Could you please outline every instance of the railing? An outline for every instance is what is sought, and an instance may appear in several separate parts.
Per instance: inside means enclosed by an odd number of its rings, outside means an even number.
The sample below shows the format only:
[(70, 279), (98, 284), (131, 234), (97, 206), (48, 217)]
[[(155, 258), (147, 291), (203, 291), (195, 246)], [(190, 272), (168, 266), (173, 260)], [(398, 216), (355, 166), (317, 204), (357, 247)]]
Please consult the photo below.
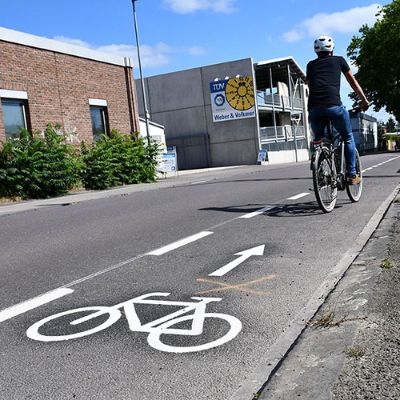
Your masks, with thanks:
[(296, 140), (303, 139), (305, 138), (305, 130), (304, 126), (300, 126), (296, 127), (288, 125), (280, 126), (274, 127), (264, 127), (260, 128), (260, 135), (261, 143), (266, 143), (288, 141), (294, 141), (294, 135), (296, 132)]
[[(289, 109), (292, 107), (292, 100), (290, 97), (277, 94), (278, 93), (270, 94), (266, 93), (268, 92), (262, 91), (257, 91), (257, 101), (258, 105), (262, 106), (282, 108)], [(303, 105), (302, 103), (302, 99), (296, 96), (293, 100), (293, 108), (298, 109), (302, 109)]]

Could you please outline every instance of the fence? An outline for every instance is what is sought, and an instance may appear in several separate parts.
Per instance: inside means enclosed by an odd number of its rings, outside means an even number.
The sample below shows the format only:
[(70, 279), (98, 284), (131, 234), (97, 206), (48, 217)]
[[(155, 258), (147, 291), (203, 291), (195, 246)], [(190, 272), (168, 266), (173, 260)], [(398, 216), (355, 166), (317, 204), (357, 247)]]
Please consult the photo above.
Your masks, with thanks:
[(267, 143), (283, 141), (293, 141), (296, 134), (296, 139), (302, 139), (306, 138), (304, 126), (300, 126), (296, 127), (289, 125), (285, 125), (281, 126), (273, 127), (264, 127), (260, 128), (260, 135), (261, 143)]
[(298, 109), (302, 109), (303, 105), (301, 98), (297, 97), (292, 98), (275, 93), (276, 94), (269, 94), (264, 91), (257, 91), (257, 101), (258, 105), (263, 106), (273, 106), (279, 108), (285, 108), (287, 109), (292, 107), (292, 100), (293, 102), (293, 108)]

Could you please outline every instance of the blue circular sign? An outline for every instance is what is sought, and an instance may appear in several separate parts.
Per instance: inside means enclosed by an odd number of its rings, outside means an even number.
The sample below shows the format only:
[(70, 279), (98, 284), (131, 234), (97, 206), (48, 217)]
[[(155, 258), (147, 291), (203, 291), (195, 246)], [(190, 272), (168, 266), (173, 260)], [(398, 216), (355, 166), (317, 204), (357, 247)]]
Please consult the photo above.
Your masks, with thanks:
[(225, 97), (221, 94), (219, 94), (215, 96), (214, 101), (217, 106), (222, 106), (225, 102)]

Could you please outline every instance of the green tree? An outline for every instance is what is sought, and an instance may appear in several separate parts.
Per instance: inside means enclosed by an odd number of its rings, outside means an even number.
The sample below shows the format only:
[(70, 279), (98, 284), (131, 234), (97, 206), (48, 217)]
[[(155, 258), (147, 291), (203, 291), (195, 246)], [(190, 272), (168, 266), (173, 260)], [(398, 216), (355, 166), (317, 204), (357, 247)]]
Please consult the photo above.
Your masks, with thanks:
[[(375, 110), (378, 111), (385, 106), (387, 111), (394, 114), (397, 120), (400, 120), (400, 53), (399, 49), (400, 39), (400, 0), (394, 0), (389, 4), (384, 6), (378, 14), (378, 18), (375, 24), (371, 27), (364, 25), (359, 30), (360, 35), (354, 36), (347, 50), (347, 56), (358, 66), (358, 71), (355, 75), (363, 88), (368, 99), (373, 101), (375, 106)], [(355, 100), (355, 95), (351, 97)]]
[(396, 128), (396, 124), (393, 118), (390, 117), (387, 122), (386, 124), (386, 128), (388, 133), (393, 132), (395, 132)]

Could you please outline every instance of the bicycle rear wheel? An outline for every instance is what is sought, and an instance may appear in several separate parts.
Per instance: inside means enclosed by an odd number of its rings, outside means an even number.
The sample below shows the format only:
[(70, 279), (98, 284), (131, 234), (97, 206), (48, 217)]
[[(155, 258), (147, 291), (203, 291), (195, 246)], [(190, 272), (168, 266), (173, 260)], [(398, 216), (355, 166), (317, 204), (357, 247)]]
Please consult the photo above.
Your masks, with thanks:
[[(238, 335), (242, 328), (242, 324), (240, 320), (233, 316), (225, 314), (213, 313), (204, 313), (204, 323), (210, 319), (222, 319), (229, 325), (229, 329), (223, 336), (205, 343), (189, 346), (177, 346), (165, 344), (161, 339), (163, 334), (163, 337), (168, 336), (168, 327), (178, 324), (184, 321), (189, 321), (194, 319), (194, 315), (185, 315), (165, 322), (150, 332), (147, 340), (150, 346), (160, 351), (172, 353), (187, 353), (208, 350), (224, 344), (233, 339)], [(201, 335), (195, 335), (200, 337)]]
[(337, 186), (335, 181), (336, 171), (335, 164), (331, 158), (329, 150), (323, 148), (315, 154), (315, 160), (312, 165), (313, 182), (315, 195), (318, 203), (323, 212), (328, 213), (334, 209), (337, 197)]
[[(363, 187), (363, 180), (361, 179), (360, 183), (356, 185), (349, 185), (347, 182), (347, 178), (346, 180), (346, 189), (348, 196), (352, 202), (358, 202), (361, 196)], [(359, 154), (357, 150), (356, 151), (356, 172), (359, 177), (362, 178), (362, 172), (362, 168)]]
[[(29, 327), (26, 333), (29, 338), (37, 341), (50, 342), (64, 341), (84, 337), (96, 333), (109, 327), (119, 320), (121, 313), (118, 309), (112, 307), (100, 306), (94, 306), (92, 307), (85, 307), (62, 312), (45, 318), (35, 323)], [(66, 316), (77, 314), (75, 317), (81, 314), (85, 317), (90, 317), (89, 311), (94, 317), (106, 316), (107, 318), (103, 321), (94, 321), (94, 326), (88, 329), (86, 325), (80, 332), (78, 328), (68, 334), (68, 328), (74, 325), (74, 319), (70, 317), (65, 320)], [(46, 324), (53, 323), (53, 325), (55, 320), (58, 322), (55, 325), (57, 329), (52, 329), (57, 334), (40, 333), (39, 330), (42, 329), (46, 332)], [(79, 318), (75, 319), (75, 321), (79, 321)], [(64, 319), (64, 326), (62, 323)]]

